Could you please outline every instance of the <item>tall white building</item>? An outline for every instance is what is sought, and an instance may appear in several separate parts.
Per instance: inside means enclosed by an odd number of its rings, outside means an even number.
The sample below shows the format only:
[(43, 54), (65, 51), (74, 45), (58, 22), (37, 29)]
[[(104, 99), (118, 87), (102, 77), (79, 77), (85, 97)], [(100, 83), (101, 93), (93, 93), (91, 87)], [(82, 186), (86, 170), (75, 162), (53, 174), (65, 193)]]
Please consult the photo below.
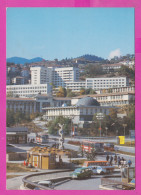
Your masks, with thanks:
[(66, 86), (66, 82), (74, 82), (79, 80), (79, 69), (75, 67), (67, 67), (63, 68), (55, 68), (54, 73), (53, 82), (56, 87), (57, 87), (61, 86), (64, 87)]
[(125, 87), (129, 85), (129, 82), (127, 77), (103, 77), (101, 78), (86, 78), (86, 88), (91, 88), (95, 90), (104, 89), (119, 87)]
[(48, 84), (52, 83), (55, 87), (59, 87), (60, 86), (64, 87), (66, 86), (66, 82), (71, 82), (78, 81), (79, 79), (79, 69), (75, 67), (66, 67), (62, 68), (48, 67), (32, 67), (30, 68), (31, 72), (31, 84), (35, 85), (39, 84), (43, 84), (48, 83)]
[(49, 83), (48, 84), (52, 83), (53, 73), (53, 69), (55, 68), (49, 67), (51, 68), (43, 67), (32, 67), (30, 68), (31, 74), (31, 84), (34, 85), (45, 84)]

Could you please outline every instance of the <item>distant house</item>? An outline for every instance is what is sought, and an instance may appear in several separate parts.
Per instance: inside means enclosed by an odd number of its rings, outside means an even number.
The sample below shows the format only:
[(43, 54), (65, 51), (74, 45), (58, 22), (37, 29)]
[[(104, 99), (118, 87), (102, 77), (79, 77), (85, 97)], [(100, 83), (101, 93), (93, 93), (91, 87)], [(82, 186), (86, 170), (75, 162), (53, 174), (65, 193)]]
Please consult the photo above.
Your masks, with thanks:
[(6, 142), (7, 146), (9, 144), (23, 144), (27, 143), (27, 139), (28, 129), (27, 127), (19, 126), (15, 127), (7, 127), (6, 130)]

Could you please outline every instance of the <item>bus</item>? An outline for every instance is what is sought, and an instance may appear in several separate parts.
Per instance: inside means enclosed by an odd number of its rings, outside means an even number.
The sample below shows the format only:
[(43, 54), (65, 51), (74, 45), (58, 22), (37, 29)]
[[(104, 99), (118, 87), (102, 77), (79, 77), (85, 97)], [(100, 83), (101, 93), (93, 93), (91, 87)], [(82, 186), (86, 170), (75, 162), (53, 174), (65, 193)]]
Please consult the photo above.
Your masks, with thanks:
[(41, 135), (37, 135), (36, 138), (36, 142), (37, 144), (41, 144), (48, 143), (48, 134), (39, 134)]
[(100, 154), (103, 153), (104, 153), (104, 143), (100, 142), (85, 141), (83, 141), (82, 144), (82, 148), (83, 152), (87, 152), (91, 153), (92, 149), (94, 149), (96, 153)]
[(90, 167), (97, 166), (107, 166), (108, 165), (108, 161), (84, 161), (83, 167), (89, 167), (92, 166)]

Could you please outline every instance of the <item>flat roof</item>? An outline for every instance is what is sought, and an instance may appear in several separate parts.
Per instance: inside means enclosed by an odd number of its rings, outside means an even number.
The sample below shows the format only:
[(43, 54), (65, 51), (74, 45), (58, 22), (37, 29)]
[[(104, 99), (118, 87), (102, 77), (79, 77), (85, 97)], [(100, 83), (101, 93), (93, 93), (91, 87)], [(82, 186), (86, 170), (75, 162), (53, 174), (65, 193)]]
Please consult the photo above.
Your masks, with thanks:
[(28, 132), (28, 128), (26, 127), (20, 126), (16, 126), (18, 127), (6, 127), (6, 132)]

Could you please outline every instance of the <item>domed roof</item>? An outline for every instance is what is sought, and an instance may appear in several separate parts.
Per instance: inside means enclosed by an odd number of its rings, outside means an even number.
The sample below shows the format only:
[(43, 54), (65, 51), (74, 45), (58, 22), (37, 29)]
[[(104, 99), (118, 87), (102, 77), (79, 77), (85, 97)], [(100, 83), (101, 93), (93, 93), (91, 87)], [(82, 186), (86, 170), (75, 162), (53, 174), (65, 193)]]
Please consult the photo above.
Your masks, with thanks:
[(96, 101), (98, 100), (91, 98), (93, 97), (85, 97), (79, 100), (78, 101), (76, 105), (77, 106), (100, 106), (100, 104)]

